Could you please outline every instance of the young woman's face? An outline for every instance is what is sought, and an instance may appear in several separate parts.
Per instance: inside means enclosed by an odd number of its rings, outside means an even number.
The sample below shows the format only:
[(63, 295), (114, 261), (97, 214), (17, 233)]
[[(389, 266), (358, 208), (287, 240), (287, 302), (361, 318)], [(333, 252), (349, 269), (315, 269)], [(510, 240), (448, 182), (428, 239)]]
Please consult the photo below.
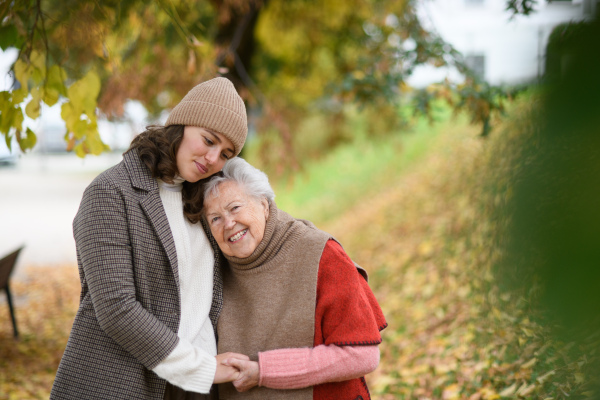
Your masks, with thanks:
[(176, 156), (176, 160), (179, 176), (189, 182), (195, 182), (208, 177), (221, 170), (226, 160), (234, 156), (234, 147), (231, 141), (223, 135), (200, 127), (192, 126), (185, 126), (183, 137)]
[(260, 243), (264, 235), (269, 209), (267, 199), (258, 200), (248, 195), (244, 189), (234, 182), (223, 182), (218, 187), (218, 195), (207, 198), (204, 203), (206, 217), (213, 235), (222, 252), (227, 255), (242, 258), (249, 257)]

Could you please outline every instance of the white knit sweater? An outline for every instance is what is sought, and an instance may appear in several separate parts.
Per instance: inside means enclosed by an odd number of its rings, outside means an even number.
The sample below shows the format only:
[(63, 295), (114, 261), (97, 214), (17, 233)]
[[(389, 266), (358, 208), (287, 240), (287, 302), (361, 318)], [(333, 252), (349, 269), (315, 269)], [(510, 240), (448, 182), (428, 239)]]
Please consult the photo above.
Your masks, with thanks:
[(175, 349), (159, 364), (153, 370), (158, 376), (187, 391), (202, 393), (209, 393), (215, 375), (217, 347), (212, 324), (209, 315), (213, 294), (213, 282), (214, 252), (200, 224), (192, 224), (184, 217), (182, 209), (182, 179), (176, 179), (173, 185), (158, 180), (160, 195), (174, 239), (178, 263), (181, 312), (181, 318), (178, 333), (179, 341)]

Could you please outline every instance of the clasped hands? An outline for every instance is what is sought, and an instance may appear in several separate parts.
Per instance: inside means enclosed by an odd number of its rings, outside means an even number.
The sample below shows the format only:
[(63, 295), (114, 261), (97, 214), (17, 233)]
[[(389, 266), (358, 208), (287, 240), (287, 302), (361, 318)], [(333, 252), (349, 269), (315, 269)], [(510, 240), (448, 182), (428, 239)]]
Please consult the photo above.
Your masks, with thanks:
[(226, 352), (216, 356), (217, 363), (217, 367), (214, 380), (215, 384), (228, 382), (232, 382), (238, 392), (244, 392), (258, 385), (259, 379), (259, 366), (257, 362), (250, 360), (248, 356), (242, 354), (230, 352)]

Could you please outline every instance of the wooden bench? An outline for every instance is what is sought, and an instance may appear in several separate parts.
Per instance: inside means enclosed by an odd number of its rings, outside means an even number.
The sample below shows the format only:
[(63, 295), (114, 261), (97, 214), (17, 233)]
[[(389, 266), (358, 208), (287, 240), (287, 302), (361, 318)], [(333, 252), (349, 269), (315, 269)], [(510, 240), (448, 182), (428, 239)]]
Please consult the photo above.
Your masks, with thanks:
[(0, 260), (0, 291), (2, 288), (6, 292), (8, 304), (11, 316), (13, 326), (14, 336), (16, 339), (18, 336), (18, 332), (12, 298), (9, 285), (9, 279), (12, 272), (16, 263), (18, 256), (23, 247), (20, 247)]

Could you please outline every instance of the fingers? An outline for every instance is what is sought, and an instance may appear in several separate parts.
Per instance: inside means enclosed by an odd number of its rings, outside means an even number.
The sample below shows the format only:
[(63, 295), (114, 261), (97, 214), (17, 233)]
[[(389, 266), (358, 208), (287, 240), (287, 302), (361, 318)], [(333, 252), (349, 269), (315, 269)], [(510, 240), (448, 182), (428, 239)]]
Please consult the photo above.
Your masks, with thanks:
[(213, 383), (217, 384), (221, 383), (230, 382), (237, 380), (240, 376), (240, 371), (233, 367), (224, 365), (218, 362)]
[(238, 353), (230, 352), (225, 352), (227, 353), (222, 353), (217, 355), (216, 357), (219, 362), (224, 362), (230, 359), (249, 360), (251, 359), (246, 355)]
[(217, 363), (217, 368), (214, 383), (219, 383), (232, 382), (235, 388), (240, 392), (246, 391), (258, 385), (259, 377), (259, 370), (258, 363), (250, 360), (248, 356), (238, 353), (229, 352), (216, 355)]
[(240, 371), (239, 377), (232, 383), (239, 392), (243, 392), (248, 390), (258, 385), (259, 379), (259, 367), (257, 362), (251, 361), (242, 360), (234, 359), (230, 359), (229, 362)]
[(234, 358), (229, 358), (223, 361), (224, 365), (226, 365), (234, 367), (241, 371), (243, 368), (244, 370), (245, 363), (249, 360), (245, 360)]
[(220, 383), (231, 382), (240, 378), (240, 372), (238, 368), (234, 367), (227, 362), (229, 360), (249, 360), (249, 356), (237, 353), (229, 352), (220, 354), (215, 357), (217, 362), (217, 368), (215, 374), (214, 383)]

